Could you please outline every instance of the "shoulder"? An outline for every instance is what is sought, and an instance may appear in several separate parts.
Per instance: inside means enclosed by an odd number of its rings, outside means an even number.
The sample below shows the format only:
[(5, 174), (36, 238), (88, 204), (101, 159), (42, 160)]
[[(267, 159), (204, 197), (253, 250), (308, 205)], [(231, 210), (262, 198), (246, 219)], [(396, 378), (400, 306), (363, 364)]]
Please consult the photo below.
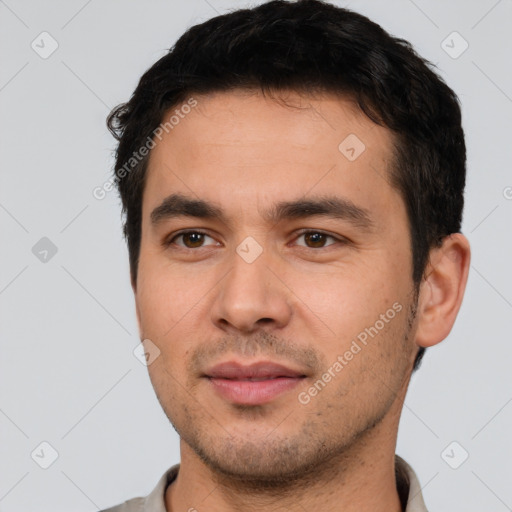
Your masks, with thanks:
[(121, 504), (105, 509), (99, 512), (140, 512), (144, 511), (145, 502), (146, 498), (139, 497), (128, 500)]
[(168, 486), (177, 476), (179, 468), (179, 464), (176, 464), (167, 470), (162, 476), (153, 490), (145, 497), (138, 497), (128, 500), (123, 503), (110, 508), (101, 510), (100, 512), (166, 512), (165, 505), (165, 492)]
[(406, 512), (428, 512), (423, 498), (422, 491), (417, 475), (413, 469), (404, 459), (397, 455), (395, 455), (395, 472), (397, 488), (399, 494), (403, 509)]

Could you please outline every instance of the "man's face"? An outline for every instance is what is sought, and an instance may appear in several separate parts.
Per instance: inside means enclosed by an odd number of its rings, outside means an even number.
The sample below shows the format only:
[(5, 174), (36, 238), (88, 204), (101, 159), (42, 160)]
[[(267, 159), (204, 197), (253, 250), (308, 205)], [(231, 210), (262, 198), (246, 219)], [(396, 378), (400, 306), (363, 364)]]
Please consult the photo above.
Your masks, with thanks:
[[(333, 97), (303, 98), (293, 93), (287, 94), (288, 107), (258, 93), (234, 92), (195, 97), (198, 105), (180, 119), (151, 152), (143, 200), (142, 234), (136, 300), (142, 339), (152, 340), (147, 349), (161, 354), (149, 365), (149, 374), (161, 405), (187, 447), (212, 468), (227, 475), (264, 481), (299, 475), (348, 450), (383, 425), (390, 431), (396, 424), (417, 348), (414, 342), (412, 263), (407, 213), (399, 193), (389, 185), (387, 177), (392, 158), (392, 140), (388, 130), (373, 124), (348, 101)], [(278, 363), (288, 370), (258, 369), (259, 383), (240, 373), (258, 362)], [(216, 367), (219, 363), (228, 363), (229, 369)]]

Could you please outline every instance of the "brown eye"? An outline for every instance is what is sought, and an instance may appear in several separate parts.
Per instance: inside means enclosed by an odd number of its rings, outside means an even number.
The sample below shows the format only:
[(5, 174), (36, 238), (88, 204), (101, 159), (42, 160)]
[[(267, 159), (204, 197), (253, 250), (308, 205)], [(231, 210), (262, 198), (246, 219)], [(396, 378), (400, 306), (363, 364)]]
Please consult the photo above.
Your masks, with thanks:
[[(187, 249), (194, 249), (204, 247), (205, 245), (216, 245), (215, 240), (209, 236), (205, 233), (198, 231), (189, 231), (180, 233), (175, 236), (167, 242), (166, 241), (166, 246), (176, 245), (182, 248)], [(208, 244), (208, 239), (210, 243)]]
[(317, 233), (313, 232), (312, 233), (308, 233), (304, 234), (304, 238), (307, 246), (315, 248), (322, 247), (323, 247), (325, 243), (327, 237), (328, 236), (321, 233)]
[(203, 244), (205, 236), (203, 233), (192, 232), (190, 233), (186, 233), (182, 235), (181, 234), (183, 241), (184, 245), (189, 248), (195, 248), (199, 247)]
[(322, 248), (332, 244), (336, 242), (336, 239), (332, 236), (321, 232), (313, 231), (306, 231), (299, 235), (298, 240), (304, 239), (304, 243), (298, 243), (298, 245), (309, 248)]

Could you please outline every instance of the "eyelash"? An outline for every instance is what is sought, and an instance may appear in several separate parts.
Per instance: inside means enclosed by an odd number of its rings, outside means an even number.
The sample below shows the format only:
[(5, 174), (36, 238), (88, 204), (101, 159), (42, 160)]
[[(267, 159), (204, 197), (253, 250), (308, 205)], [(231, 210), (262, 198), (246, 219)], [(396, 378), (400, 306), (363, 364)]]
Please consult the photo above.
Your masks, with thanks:
[[(304, 229), (299, 231), (296, 235), (295, 239), (307, 234), (318, 234), (323, 235), (335, 241), (337, 243), (346, 244), (350, 241), (348, 239), (341, 237), (337, 237), (321, 230)], [(203, 231), (199, 230), (186, 230), (174, 234), (170, 237), (165, 240), (163, 244), (166, 248), (172, 245), (175, 245), (174, 241), (178, 238), (188, 234), (198, 234), (206, 236), (212, 238), (209, 234)], [(336, 244), (330, 244), (325, 246), (317, 248), (312, 247), (308, 247), (304, 245), (300, 246), (301, 248), (317, 250), (321, 249), (325, 249), (330, 246)], [(196, 248), (190, 248), (182, 246), (176, 246), (180, 248), (180, 249), (192, 251), (205, 248), (205, 246), (201, 246)]]

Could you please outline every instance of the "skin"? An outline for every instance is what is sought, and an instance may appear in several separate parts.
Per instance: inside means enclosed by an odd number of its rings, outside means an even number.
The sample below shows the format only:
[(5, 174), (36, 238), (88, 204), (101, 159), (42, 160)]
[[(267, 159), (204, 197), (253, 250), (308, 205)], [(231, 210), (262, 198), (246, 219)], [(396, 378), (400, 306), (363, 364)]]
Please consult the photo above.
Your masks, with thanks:
[[(303, 96), (293, 92), (279, 94), (280, 102), (257, 91), (234, 91), (195, 97), (199, 104), (152, 149), (143, 199), (142, 235), (137, 284), (133, 283), (141, 338), (150, 340), (161, 352), (147, 368), (160, 403), (180, 437), (181, 463), (178, 477), (165, 493), (167, 511), (301, 511), (305, 510), (395, 512), (401, 511), (394, 474), (394, 456), (400, 415), (417, 349), (437, 344), (448, 335), (461, 304), (469, 265), (469, 244), (460, 233), (446, 238), (441, 248), (434, 249), (416, 298), (412, 278), (412, 260), (407, 215), (401, 195), (387, 182), (387, 171), (392, 161), (392, 134), (365, 117), (350, 101), (329, 95)], [(202, 375), (206, 368), (229, 359), (247, 364), (268, 359), (301, 371), (307, 376), (297, 387), (262, 405), (241, 407), (220, 396)], [(348, 200), (367, 212), (372, 225), (364, 227), (345, 218), (318, 215), (295, 219), (269, 220), (265, 214), (275, 202), (314, 199), (329, 195)], [(403, 307), (306, 405), (298, 399), (347, 351), (360, 333), (377, 322), (395, 303)], [(206, 219), (187, 216), (171, 217), (152, 222), (151, 215), (167, 196), (175, 194), (207, 201), (222, 209), (225, 219)], [(365, 152), (350, 162), (337, 147), (351, 133), (365, 143)], [(247, 236), (256, 240), (263, 252), (250, 264), (235, 251)], [(203, 231), (207, 236), (179, 237), (179, 230)], [(300, 234), (302, 228), (329, 236)]]

